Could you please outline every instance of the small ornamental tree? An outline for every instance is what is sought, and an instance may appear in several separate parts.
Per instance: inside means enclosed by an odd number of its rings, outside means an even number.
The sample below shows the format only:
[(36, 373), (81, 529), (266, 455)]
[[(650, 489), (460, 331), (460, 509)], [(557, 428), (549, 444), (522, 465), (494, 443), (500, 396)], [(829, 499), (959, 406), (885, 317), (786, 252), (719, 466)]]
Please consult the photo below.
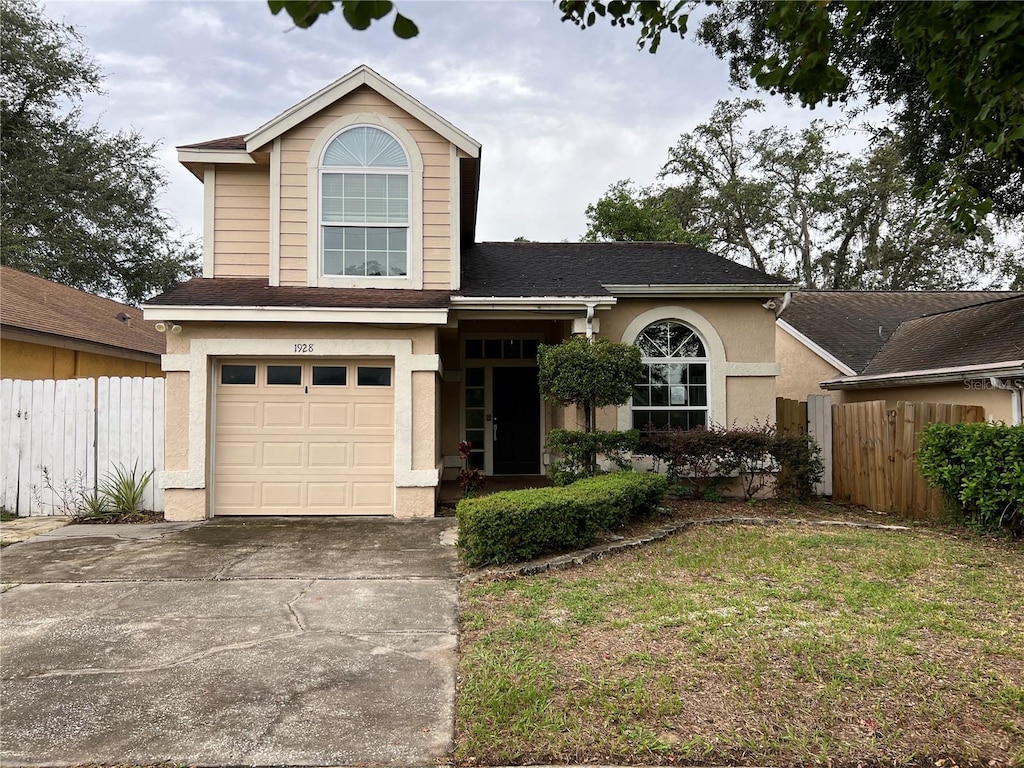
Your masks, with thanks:
[[(574, 473), (583, 476), (594, 474), (596, 459), (595, 446), (611, 440), (618, 450), (622, 448), (615, 439), (620, 433), (594, 434), (595, 410), (600, 407), (624, 405), (629, 401), (633, 386), (644, 375), (639, 348), (632, 345), (612, 342), (607, 339), (590, 340), (578, 335), (558, 345), (541, 345), (538, 354), (540, 391), (545, 400), (564, 406), (576, 405), (584, 408), (586, 433), (600, 439), (588, 441), (587, 471)], [(578, 459), (571, 463), (580, 464)]]

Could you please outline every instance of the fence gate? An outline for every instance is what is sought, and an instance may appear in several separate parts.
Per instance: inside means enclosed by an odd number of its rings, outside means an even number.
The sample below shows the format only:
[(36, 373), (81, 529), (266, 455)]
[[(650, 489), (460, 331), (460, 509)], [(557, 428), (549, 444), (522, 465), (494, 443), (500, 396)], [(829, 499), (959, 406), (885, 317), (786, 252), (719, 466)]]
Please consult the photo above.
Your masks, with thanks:
[(860, 504), (879, 511), (892, 511), (916, 518), (925, 519), (938, 517), (943, 509), (943, 500), (939, 491), (928, 486), (919, 473), (917, 462), (921, 430), (930, 423), (969, 423), (985, 421), (984, 407), (979, 406), (910, 402), (898, 402), (895, 410), (887, 409), (884, 401), (873, 401), (832, 406), (833, 482), (833, 498), (838, 501)]
[(829, 496), (833, 494), (832, 426), (831, 395), (809, 395), (807, 401), (799, 401), (780, 397), (776, 398), (776, 424), (779, 431), (784, 434), (801, 435), (806, 434), (812, 437), (818, 444), (824, 469), (821, 482), (815, 485), (814, 494), (822, 496)]
[[(130, 471), (137, 464), (138, 475), (154, 470), (159, 474), (164, 464), (164, 379), (160, 378), (105, 378), (68, 380), (3, 380), (0, 384), (0, 451), (0, 506), (21, 516), (68, 514), (78, 494), (91, 492), (119, 466)], [(163, 512), (164, 494), (153, 477), (146, 490), (144, 508)]]

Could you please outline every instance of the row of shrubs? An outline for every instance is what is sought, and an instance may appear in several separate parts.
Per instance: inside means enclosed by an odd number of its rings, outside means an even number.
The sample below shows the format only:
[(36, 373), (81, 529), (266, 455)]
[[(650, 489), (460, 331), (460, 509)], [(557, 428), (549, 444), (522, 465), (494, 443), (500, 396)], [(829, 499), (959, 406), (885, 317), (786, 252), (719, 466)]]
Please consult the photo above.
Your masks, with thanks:
[(922, 434), (918, 458), (920, 472), (929, 483), (941, 489), (948, 503), (963, 516), (964, 520), (987, 529), (1002, 528), (1017, 536), (1024, 536), (1024, 425), (1011, 426), (984, 423), (964, 424), (948, 424), (936, 423), (926, 427)]
[(584, 479), (566, 486), (502, 492), (483, 497), (464, 499), (458, 504), (459, 547), (464, 561), (471, 566), (522, 561), (547, 553), (585, 547), (591, 544), (600, 532), (617, 530), (629, 523), (652, 513), (663, 498), (667, 483), (666, 477), (649, 473), (619, 472)]
[(696, 497), (719, 498), (724, 484), (734, 477), (739, 479), (743, 495), (748, 500), (773, 483), (776, 497), (803, 501), (812, 496), (814, 485), (822, 480), (823, 468), (818, 445), (809, 436), (782, 434), (770, 425), (726, 428), (712, 425), (688, 430), (673, 428), (644, 430), (583, 432), (553, 429), (549, 436), (549, 447), (562, 455), (551, 467), (551, 475), (555, 485), (565, 485), (598, 472), (593, 456), (600, 454), (611, 464), (623, 469), (630, 467), (630, 454), (653, 457), (658, 469), (663, 467), (671, 485), (681, 493)]

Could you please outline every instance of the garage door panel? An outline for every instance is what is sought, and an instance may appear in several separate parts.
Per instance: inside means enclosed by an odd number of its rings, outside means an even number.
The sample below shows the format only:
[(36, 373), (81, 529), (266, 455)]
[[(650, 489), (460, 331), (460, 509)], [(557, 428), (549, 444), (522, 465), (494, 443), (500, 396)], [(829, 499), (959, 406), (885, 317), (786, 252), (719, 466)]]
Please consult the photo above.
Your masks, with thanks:
[(289, 427), (300, 428), (306, 425), (305, 415), (306, 409), (305, 404), (300, 400), (293, 402), (284, 403), (280, 402), (264, 402), (263, 407), (263, 427)]
[(259, 404), (254, 401), (236, 401), (220, 403), (217, 412), (217, 419), (218, 427), (255, 427), (259, 425)]
[(327, 483), (323, 482), (310, 482), (308, 486), (308, 496), (307, 503), (309, 507), (319, 509), (332, 509), (343, 510), (348, 508), (350, 501), (350, 484), (342, 482)]
[(353, 425), (358, 428), (376, 427), (383, 428), (388, 428), (392, 427), (394, 409), (392, 404), (380, 404), (355, 402), (353, 409)]
[[(309, 406), (309, 422), (311, 426), (321, 427), (346, 428), (351, 424), (351, 403), (335, 403), (313, 402)], [(348, 394), (344, 390), (340, 394)]]
[(350, 466), (349, 461), (350, 447), (347, 442), (309, 442), (308, 447), (308, 467), (313, 468), (346, 468)]
[(218, 463), (226, 467), (253, 469), (257, 467), (259, 447), (255, 441), (235, 442), (222, 441), (217, 443), (216, 447)]
[[(394, 387), (356, 386), (356, 368), (370, 364), (391, 367), (387, 361), (317, 359), (296, 361), (291, 359), (231, 361), (257, 367), (255, 381), (217, 385), (214, 484), (215, 513), (244, 515), (267, 514), (394, 514)], [(311, 386), (313, 365), (347, 366), (349, 386)], [(267, 384), (267, 365), (301, 365), (302, 385), (285, 387)]]
[(353, 444), (353, 467), (359, 469), (389, 469), (393, 464), (393, 449), (391, 443), (363, 443), (357, 442)]
[(301, 468), (305, 466), (303, 449), (306, 443), (300, 442), (268, 442), (263, 442), (262, 466), (272, 468)]

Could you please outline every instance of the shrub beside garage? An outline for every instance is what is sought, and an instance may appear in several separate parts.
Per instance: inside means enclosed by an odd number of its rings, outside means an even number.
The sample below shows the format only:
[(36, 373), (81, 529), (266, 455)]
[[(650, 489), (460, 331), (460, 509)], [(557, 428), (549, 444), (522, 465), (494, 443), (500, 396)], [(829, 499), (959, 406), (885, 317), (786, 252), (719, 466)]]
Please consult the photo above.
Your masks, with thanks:
[(584, 479), (567, 486), (502, 492), (478, 498), (462, 499), (457, 508), (460, 553), (464, 561), (471, 566), (508, 563), (527, 560), (544, 554), (585, 547), (591, 544), (600, 532), (617, 530), (632, 521), (652, 514), (663, 497), (668, 483), (663, 476), (647, 473), (621, 472)]

